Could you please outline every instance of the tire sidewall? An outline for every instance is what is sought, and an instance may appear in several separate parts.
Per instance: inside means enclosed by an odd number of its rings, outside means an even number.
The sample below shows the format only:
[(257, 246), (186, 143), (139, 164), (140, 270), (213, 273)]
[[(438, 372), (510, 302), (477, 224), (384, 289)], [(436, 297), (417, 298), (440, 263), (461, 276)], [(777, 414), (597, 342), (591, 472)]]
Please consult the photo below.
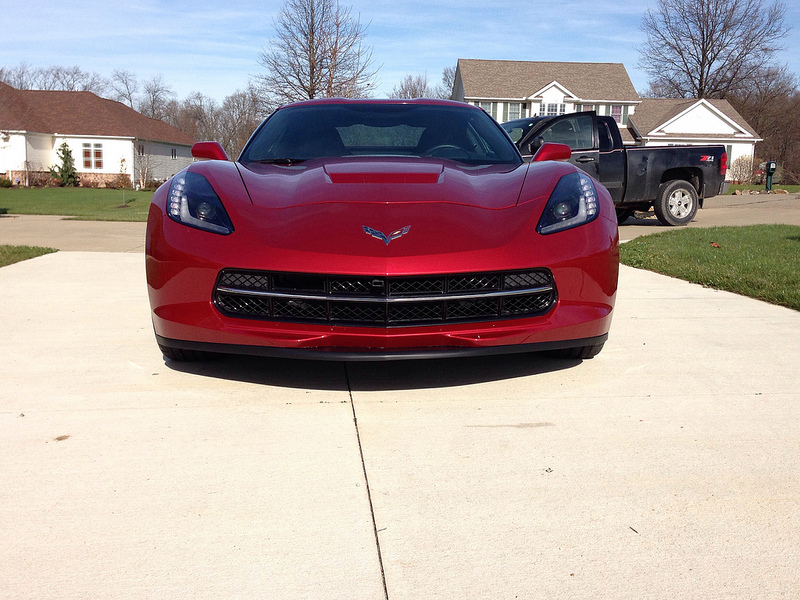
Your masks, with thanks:
[[(672, 180), (661, 185), (658, 197), (654, 205), (654, 211), (660, 222), (666, 225), (675, 226), (685, 225), (693, 220), (697, 212), (699, 204), (697, 192), (690, 182), (683, 180)], [(683, 217), (677, 217), (670, 212), (669, 207), (669, 197), (678, 190), (682, 190), (690, 197), (692, 204), (691, 208), (687, 216)]]

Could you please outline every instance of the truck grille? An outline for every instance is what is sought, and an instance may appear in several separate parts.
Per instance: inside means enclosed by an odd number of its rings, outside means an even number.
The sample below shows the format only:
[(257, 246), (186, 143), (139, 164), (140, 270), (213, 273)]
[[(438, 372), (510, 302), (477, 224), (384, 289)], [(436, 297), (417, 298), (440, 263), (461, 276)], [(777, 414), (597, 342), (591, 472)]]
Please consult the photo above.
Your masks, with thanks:
[(431, 276), (349, 276), (238, 270), (226, 269), (220, 272), (214, 291), (214, 303), (222, 313), (232, 317), (278, 321), (383, 327), (439, 324), (458, 322), (471, 322), (537, 316), (549, 311), (555, 303), (557, 295), (552, 275), (547, 269), (507, 272), (488, 272)]

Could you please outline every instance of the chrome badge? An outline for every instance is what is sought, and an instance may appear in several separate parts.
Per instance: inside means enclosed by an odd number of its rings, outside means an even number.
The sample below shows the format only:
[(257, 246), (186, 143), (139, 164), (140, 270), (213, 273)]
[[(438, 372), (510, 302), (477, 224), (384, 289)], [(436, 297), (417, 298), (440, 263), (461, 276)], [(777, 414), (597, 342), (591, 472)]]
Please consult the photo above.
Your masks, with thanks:
[(403, 236), (409, 232), (411, 226), (406, 226), (400, 229), (394, 231), (387, 235), (382, 232), (367, 226), (362, 226), (365, 233), (382, 241), (387, 245), (393, 240)]

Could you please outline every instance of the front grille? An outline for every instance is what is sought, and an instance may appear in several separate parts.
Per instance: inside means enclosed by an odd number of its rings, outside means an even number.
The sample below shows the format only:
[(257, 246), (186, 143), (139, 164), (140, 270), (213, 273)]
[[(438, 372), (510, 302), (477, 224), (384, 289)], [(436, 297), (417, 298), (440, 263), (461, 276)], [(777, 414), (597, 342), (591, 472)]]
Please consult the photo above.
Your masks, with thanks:
[(454, 274), (435, 276), (353, 276), (233, 270), (226, 269), (220, 272), (214, 292), (214, 301), (220, 312), (233, 317), (291, 322), (302, 322), (383, 327), (469, 322), (528, 317), (544, 314), (554, 306), (557, 296), (552, 274), (546, 268), (524, 271)]

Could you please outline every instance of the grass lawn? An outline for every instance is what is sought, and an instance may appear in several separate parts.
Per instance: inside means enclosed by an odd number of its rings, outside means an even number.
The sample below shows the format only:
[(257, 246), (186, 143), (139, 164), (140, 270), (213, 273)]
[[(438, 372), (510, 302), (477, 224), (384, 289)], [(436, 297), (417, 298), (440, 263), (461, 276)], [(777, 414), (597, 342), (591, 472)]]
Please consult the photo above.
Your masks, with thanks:
[[(765, 190), (765, 184), (758, 185), (744, 184), (736, 184), (730, 186), (728, 194), (733, 194), (737, 190), (742, 190), (761, 191)], [(773, 190), (782, 189), (790, 193), (795, 193), (800, 192), (800, 185), (777, 185), (773, 185)]]
[(153, 192), (143, 191), (82, 188), (0, 188), (0, 211), (5, 208), (9, 214), (57, 215), (70, 216), (80, 219), (104, 221), (146, 221)]
[(741, 227), (685, 228), (639, 237), (620, 246), (621, 262), (627, 265), (650, 270), (716, 289), (725, 290), (800, 310), (800, 226), (782, 225), (756, 225)]
[(46, 254), (58, 251), (53, 248), (36, 247), (26, 246), (18, 246), (0, 245), (0, 267), (2, 267), (18, 262)]

